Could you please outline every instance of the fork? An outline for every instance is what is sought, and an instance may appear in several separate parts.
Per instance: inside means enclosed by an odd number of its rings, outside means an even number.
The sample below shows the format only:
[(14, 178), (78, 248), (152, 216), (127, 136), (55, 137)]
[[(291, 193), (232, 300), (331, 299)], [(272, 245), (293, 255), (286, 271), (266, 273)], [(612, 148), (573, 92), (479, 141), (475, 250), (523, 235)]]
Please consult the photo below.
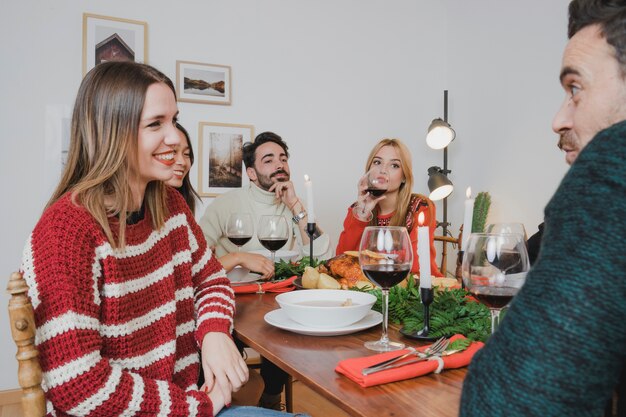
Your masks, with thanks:
[(443, 337), (434, 342), (433, 344), (423, 351), (417, 351), (414, 347), (409, 347), (409, 352), (406, 353), (397, 357), (386, 360), (366, 368), (361, 371), (362, 375), (368, 375), (376, 372), (389, 365), (412, 355), (416, 355), (423, 359), (425, 359), (435, 355), (441, 354), (447, 347), (450, 341), (444, 337)]
[(456, 349), (454, 350), (444, 350), (444, 351), (434, 355), (426, 356), (411, 360), (400, 363), (396, 363), (388, 365), (386, 365), (368, 373), (369, 374), (373, 373), (397, 368), (428, 360), (434, 357), (440, 357), (449, 356), (459, 352), (464, 349)]

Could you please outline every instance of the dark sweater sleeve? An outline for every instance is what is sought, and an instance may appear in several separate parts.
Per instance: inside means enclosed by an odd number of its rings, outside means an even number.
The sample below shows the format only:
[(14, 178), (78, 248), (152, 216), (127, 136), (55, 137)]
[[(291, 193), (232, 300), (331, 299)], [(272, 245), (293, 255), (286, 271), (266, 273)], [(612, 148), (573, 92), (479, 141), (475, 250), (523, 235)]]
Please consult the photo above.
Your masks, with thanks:
[(473, 361), (464, 384), (460, 416), (600, 416), (616, 385), (626, 357), (626, 247), (625, 242), (626, 228), (626, 121), (600, 133), (583, 151), (564, 179), (545, 211), (545, 227), (540, 257), (528, 275), (526, 283), (512, 303), (499, 329)]

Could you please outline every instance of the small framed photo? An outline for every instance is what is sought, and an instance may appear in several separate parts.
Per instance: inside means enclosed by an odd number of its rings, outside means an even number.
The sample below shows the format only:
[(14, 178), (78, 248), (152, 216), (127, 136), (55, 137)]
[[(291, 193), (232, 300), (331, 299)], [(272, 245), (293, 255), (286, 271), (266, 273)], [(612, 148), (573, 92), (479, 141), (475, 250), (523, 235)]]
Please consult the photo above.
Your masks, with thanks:
[(83, 13), (83, 76), (97, 64), (109, 61), (130, 61), (142, 63), (147, 63), (147, 23), (145, 22)]
[(198, 194), (203, 197), (214, 197), (228, 191), (243, 187), (250, 182), (245, 172), (242, 156), (243, 143), (254, 141), (254, 127), (251, 125), (199, 122), (199, 143), (198, 152), (199, 156), (198, 173)]
[(208, 64), (185, 61), (177, 61), (176, 80), (176, 88), (179, 102), (183, 102), (213, 104), (231, 105), (231, 67), (222, 65)]

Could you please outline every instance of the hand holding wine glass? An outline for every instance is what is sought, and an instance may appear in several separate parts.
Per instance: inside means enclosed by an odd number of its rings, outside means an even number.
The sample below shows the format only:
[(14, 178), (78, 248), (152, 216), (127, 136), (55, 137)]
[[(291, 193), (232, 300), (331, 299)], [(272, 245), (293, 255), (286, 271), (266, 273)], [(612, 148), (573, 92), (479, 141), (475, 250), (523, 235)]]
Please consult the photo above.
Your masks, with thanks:
[(364, 220), (368, 218), (371, 219), (371, 214), (373, 209), (379, 201), (386, 197), (383, 196), (387, 192), (389, 185), (389, 175), (381, 166), (373, 166), (365, 175), (360, 178), (358, 185), (358, 198), (357, 205), (354, 207), (353, 212), (356, 217)]
[(275, 215), (265, 215), (260, 218), (258, 237), (261, 244), (271, 252), (272, 262), (275, 263), (275, 252), (287, 243), (289, 235), (289, 229), (286, 221), (283, 216)]
[(487, 233), (475, 233), (470, 235), (462, 267), (463, 279), (466, 289), (481, 302), (490, 308), (492, 323), (492, 334), (495, 332), (500, 312), (512, 299), (523, 285), (529, 266), (528, 256), (524, 240), (521, 234)]
[(252, 217), (249, 213), (231, 213), (228, 219), (226, 229), (226, 235), (231, 242), (238, 247), (238, 251), (241, 251), (241, 246), (245, 245), (249, 241), (250, 241), (254, 233), (254, 225)]
[(390, 341), (388, 337), (388, 297), (389, 289), (406, 278), (411, 269), (413, 253), (409, 236), (405, 227), (394, 226), (390, 227), (369, 226), (364, 229), (360, 245), (359, 262), (363, 273), (373, 282), (381, 288), (382, 294), (383, 327), (381, 340), (366, 342), (364, 347), (377, 351), (391, 351), (404, 348), (404, 343)]

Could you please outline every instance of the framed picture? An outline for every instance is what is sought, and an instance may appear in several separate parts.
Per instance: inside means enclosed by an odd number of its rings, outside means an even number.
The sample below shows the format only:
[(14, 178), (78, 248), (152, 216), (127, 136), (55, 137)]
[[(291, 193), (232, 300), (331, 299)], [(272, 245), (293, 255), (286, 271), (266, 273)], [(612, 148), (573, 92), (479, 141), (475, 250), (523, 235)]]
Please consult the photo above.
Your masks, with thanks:
[(147, 23), (139, 21), (83, 13), (83, 76), (91, 69), (99, 63), (110, 61), (129, 61), (147, 63)]
[(225, 192), (236, 189), (248, 184), (249, 180), (245, 172), (242, 156), (242, 144), (254, 141), (254, 127), (251, 125), (199, 122), (198, 149), (199, 160), (198, 169), (198, 192), (201, 197), (214, 197)]
[(183, 102), (213, 104), (231, 105), (231, 68), (227, 66), (184, 61), (177, 61), (176, 80), (176, 88), (179, 102)]

